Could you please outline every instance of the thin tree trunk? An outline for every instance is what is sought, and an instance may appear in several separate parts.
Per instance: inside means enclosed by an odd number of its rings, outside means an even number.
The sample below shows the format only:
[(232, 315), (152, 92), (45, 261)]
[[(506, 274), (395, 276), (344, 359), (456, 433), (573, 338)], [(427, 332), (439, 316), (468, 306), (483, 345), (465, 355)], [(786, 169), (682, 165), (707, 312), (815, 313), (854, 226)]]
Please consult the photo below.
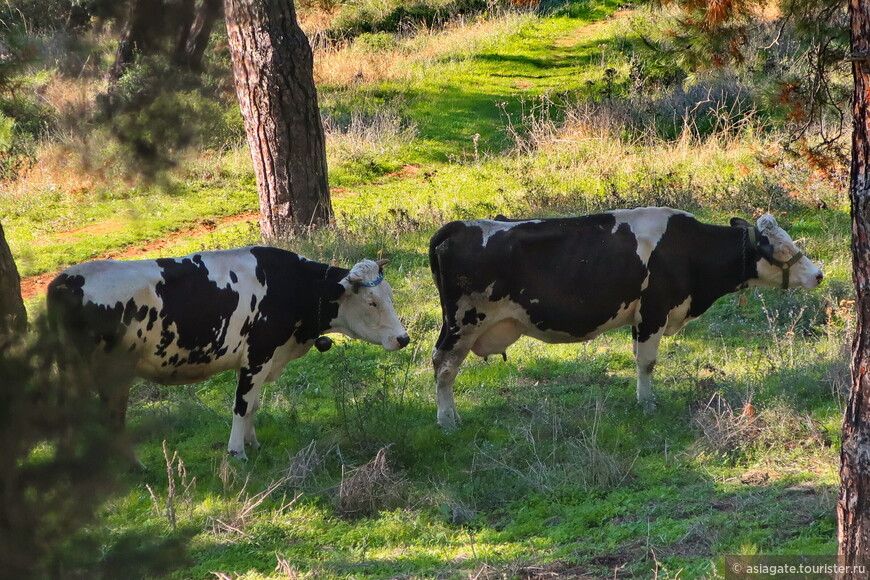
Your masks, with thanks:
[(196, 4), (196, 0), (176, 0), (172, 3), (172, 11), (169, 19), (170, 25), (170, 33), (174, 35), (174, 49), (172, 57), (174, 63), (182, 65), (186, 64), (187, 46), (190, 41), (194, 23), (197, 16)]
[(26, 330), (27, 317), (21, 293), (20, 278), (3, 230), (0, 224), (0, 334), (10, 331), (19, 332)]
[[(857, 325), (852, 347), (852, 385), (843, 424), (843, 438), (840, 469), (841, 485), (837, 509), (839, 552), (845, 565), (866, 564), (870, 553), (870, 165), (870, 53), (870, 3), (865, 0), (850, 0), (851, 38), (854, 83), (852, 156), (850, 190), (852, 223), (853, 280), (856, 288)], [(847, 572), (842, 578), (866, 578), (865, 574)]]
[(194, 70), (201, 68), (202, 59), (209, 42), (210, 36), (216, 22), (221, 17), (222, 5), (222, 0), (202, 0), (197, 8), (185, 49), (184, 64)]
[(324, 225), (331, 220), (332, 210), (327, 183), (325, 140), (313, 78), (313, 55), (307, 39), (297, 22), (294, 3), (287, 0), (225, 0), (224, 6), (237, 95), (244, 121), (258, 186), (260, 202), (260, 228), (265, 237), (274, 238), (304, 229)]
[(110, 109), (114, 108), (113, 97), (116, 93), (118, 82), (135, 59), (136, 53), (148, 53), (156, 44), (158, 40), (165, 33), (163, 29), (165, 11), (162, 0), (132, 0), (123, 34), (116, 51), (115, 59), (107, 75), (108, 79), (107, 96)]

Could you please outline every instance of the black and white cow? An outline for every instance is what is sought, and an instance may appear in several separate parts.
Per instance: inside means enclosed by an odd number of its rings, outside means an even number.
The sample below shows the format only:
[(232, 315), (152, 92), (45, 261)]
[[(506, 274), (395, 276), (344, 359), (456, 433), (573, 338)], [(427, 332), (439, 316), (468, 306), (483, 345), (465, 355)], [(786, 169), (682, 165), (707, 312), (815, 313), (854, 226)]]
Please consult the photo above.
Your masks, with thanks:
[[(48, 290), (48, 311), (63, 335), (72, 338), (98, 373), (101, 368), (128, 369), (130, 381), (135, 375), (163, 384), (187, 384), (201, 381), (222, 370), (239, 370), (228, 453), (246, 459), (245, 444), (259, 447), (253, 423), (263, 382), (277, 379), (287, 363), (306, 354), (322, 334), (336, 332), (383, 346), (387, 350), (402, 349), (410, 341), (393, 308), (391, 287), (382, 276), (383, 261), (362, 260), (349, 270), (310, 261), (291, 252), (271, 247), (249, 247), (231, 250), (203, 252), (179, 258), (131, 261), (93, 261), (68, 268), (52, 281)], [(123, 388), (101, 394), (119, 428), (123, 426), (130, 382), (125, 380)]]
[(480, 220), (452, 222), (442, 227), (431, 239), (429, 256), (442, 307), (443, 324), (433, 355), (437, 387), (437, 421), (442, 427), (451, 428), (459, 421), (453, 394), (454, 379), (469, 351), (481, 356), (501, 354), (523, 334), (550, 343), (585, 342), (614, 327), (632, 326), (637, 372), (637, 399), (646, 409), (653, 408), (652, 374), (662, 336), (675, 334), (690, 320), (703, 314), (718, 298), (747, 286), (817, 287), (823, 278), (822, 271), (800, 252), (789, 236), (769, 214), (760, 218), (756, 226), (734, 217), (730, 227), (703, 224), (687, 213), (669, 208), (647, 207), (572, 218), (528, 220)]

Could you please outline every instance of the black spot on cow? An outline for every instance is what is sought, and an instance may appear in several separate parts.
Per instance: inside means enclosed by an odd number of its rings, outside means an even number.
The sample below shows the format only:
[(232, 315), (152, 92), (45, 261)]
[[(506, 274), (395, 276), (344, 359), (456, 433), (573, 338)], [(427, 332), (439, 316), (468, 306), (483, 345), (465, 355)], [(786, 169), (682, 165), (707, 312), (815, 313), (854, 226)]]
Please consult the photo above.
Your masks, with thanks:
[(146, 328), (146, 331), (151, 331), (158, 317), (158, 310), (152, 306), (148, 313), (148, 320)]
[(338, 282), (348, 274), (348, 270), (307, 260), (296, 255), (276, 248), (256, 247), (251, 250), (257, 261), (257, 279), (268, 289), (259, 303), (258, 315), (248, 328), (242, 329), (248, 333), (248, 356), (251, 363), (264, 364), (271, 358), (276, 345), (285, 344), (292, 336), (300, 344), (317, 339), (338, 314), (338, 300), (345, 289)]
[(257, 296), (252, 294), (250, 308), (251, 312), (253, 312), (256, 310), (257, 300)]
[[(209, 279), (209, 271), (199, 254), (190, 259), (160, 259), (155, 261), (162, 271), (162, 281), (156, 285), (155, 292), (163, 303), (162, 317), (164, 338), (168, 337), (168, 328), (174, 324), (176, 331), (174, 346), (189, 351), (190, 363), (206, 363), (226, 352), (225, 338), (230, 317), (238, 306), (239, 294), (228, 286), (222, 288), (214, 281)], [(191, 307), (191, 299), (195, 299), (197, 307)], [(169, 345), (161, 342), (165, 352)]]
[(238, 283), (238, 278), (237, 274), (233, 271), (230, 271), (229, 273), (230, 279), (233, 284)]
[(84, 290), (85, 280), (83, 276), (62, 274), (50, 283), (47, 296), (53, 324), (58, 328), (62, 327), (66, 333), (71, 335), (71, 341), (85, 356), (100, 344), (106, 352), (112, 350), (118, 343), (124, 330), (122, 323), (125, 311), (125, 305), (119, 301), (112, 305), (92, 303), (84, 300)]
[(461, 321), (463, 325), (469, 325), (477, 323), (477, 310), (474, 308), (472, 308), (466, 311), (465, 315)]

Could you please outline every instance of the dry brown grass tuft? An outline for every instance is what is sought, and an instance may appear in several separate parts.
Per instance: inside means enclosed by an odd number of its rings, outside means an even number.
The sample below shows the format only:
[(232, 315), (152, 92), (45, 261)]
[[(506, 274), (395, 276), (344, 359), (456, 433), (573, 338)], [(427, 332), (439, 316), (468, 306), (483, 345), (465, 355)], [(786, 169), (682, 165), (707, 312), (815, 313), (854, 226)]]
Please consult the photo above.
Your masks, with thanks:
[[(287, 477), (282, 477), (273, 481), (262, 491), (251, 496), (247, 490), (249, 479), (247, 479), (233, 502), (228, 506), (220, 516), (212, 516), (208, 518), (211, 524), (211, 531), (215, 534), (234, 534), (249, 538), (251, 537), (245, 530), (254, 520), (259, 507), (268, 499), (285, 487), (287, 483)], [(281, 514), (298, 500), (302, 493), (298, 493), (291, 499), (287, 500), (285, 496), (278, 508), (269, 508), (276, 516)]]
[(799, 413), (784, 404), (774, 404), (769, 407), (758, 409), (749, 398), (734, 407), (717, 391), (707, 404), (695, 413), (692, 421), (701, 433), (689, 451), (696, 454), (711, 454), (733, 461), (752, 458), (756, 453), (767, 463), (775, 462), (777, 453), (787, 454), (791, 451), (809, 448), (817, 449), (830, 447), (829, 438), (820, 424), (809, 415)]
[(310, 490), (313, 483), (316, 479), (317, 474), (323, 471), (329, 450), (326, 452), (321, 452), (317, 445), (317, 441), (313, 440), (307, 446), (301, 449), (294, 455), (290, 458), (288, 466), (284, 474), (285, 487), (296, 490)]
[(344, 517), (361, 517), (373, 515), (382, 509), (398, 506), (405, 497), (406, 485), (404, 478), (389, 466), (387, 458), (388, 445), (381, 448), (370, 462), (343, 473), (337, 500), (337, 512)]

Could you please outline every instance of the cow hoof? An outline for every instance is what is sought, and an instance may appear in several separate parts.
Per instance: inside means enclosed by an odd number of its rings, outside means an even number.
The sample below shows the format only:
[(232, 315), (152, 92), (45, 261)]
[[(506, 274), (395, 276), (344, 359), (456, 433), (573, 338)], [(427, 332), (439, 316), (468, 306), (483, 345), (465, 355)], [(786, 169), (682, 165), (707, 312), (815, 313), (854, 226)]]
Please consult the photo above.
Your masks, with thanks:
[(242, 449), (242, 451), (238, 451), (228, 450), (228, 454), (232, 457), (239, 460), (246, 462), (248, 461), (248, 458), (246, 454)]
[(461, 419), (455, 411), (440, 417), (439, 416), (437, 423), (445, 433), (451, 433), (457, 430), (458, 426), (462, 423)]

